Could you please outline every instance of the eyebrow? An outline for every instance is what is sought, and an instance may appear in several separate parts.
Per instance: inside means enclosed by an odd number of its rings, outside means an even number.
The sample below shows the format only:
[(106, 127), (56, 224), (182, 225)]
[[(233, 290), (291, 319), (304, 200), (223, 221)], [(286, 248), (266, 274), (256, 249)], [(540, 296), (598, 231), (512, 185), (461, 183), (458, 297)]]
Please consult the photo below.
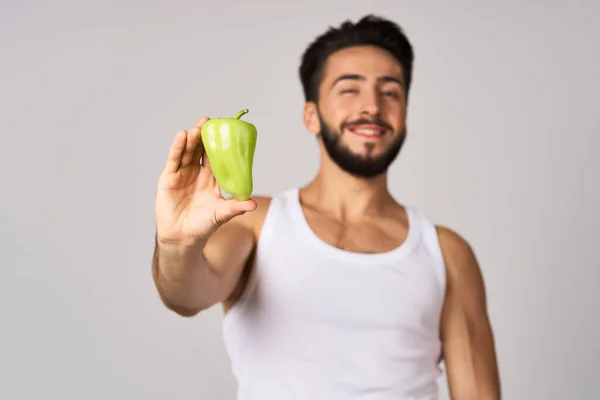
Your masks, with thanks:
[[(361, 80), (359, 81), (365, 80), (365, 77), (358, 74), (343, 74), (334, 80), (334, 81), (331, 85), (331, 87), (335, 86), (339, 82), (345, 80)], [(378, 82), (395, 82), (402, 86), (404, 86), (402, 79), (396, 76), (384, 76), (377, 79)]]

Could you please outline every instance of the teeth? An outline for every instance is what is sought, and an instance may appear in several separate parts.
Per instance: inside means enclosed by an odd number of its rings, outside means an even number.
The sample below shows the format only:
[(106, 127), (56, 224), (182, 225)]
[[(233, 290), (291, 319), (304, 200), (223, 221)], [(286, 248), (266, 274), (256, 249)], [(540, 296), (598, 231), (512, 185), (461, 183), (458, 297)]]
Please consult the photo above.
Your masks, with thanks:
[(356, 129), (355, 132), (362, 135), (375, 136), (380, 135), (381, 133), (381, 131), (376, 129), (366, 129), (362, 128), (364, 129)]

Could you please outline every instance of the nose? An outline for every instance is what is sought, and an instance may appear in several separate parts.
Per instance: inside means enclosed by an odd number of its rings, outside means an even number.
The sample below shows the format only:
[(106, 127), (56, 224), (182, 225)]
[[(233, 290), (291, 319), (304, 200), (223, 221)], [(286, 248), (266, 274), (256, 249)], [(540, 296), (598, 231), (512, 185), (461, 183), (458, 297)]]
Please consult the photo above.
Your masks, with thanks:
[(361, 100), (361, 115), (371, 117), (379, 116), (381, 111), (381, 100), (376, 89), (362, 91), (363, 93)]

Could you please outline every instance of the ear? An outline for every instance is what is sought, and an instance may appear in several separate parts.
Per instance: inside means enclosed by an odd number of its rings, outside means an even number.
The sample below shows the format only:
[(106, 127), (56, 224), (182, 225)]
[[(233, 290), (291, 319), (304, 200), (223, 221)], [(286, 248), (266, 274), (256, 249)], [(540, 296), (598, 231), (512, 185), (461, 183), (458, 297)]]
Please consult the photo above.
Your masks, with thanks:
[(319, 117), (317, 107), (315, 103), (311, 101), (305, 103), (303, 113), (303, 121), (308, 131), (314, 135), (318, 135), (320, 133), (321, 129)]

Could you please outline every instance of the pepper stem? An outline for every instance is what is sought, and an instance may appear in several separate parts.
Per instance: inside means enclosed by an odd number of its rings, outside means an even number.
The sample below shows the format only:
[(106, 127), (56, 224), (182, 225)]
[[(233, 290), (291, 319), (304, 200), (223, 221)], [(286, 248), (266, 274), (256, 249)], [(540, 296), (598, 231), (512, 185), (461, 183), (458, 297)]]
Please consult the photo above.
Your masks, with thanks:
[(239, 119), (244, 115), (250, 111), (248, 109), (244, 109), (236, 113), (232, 118)]

